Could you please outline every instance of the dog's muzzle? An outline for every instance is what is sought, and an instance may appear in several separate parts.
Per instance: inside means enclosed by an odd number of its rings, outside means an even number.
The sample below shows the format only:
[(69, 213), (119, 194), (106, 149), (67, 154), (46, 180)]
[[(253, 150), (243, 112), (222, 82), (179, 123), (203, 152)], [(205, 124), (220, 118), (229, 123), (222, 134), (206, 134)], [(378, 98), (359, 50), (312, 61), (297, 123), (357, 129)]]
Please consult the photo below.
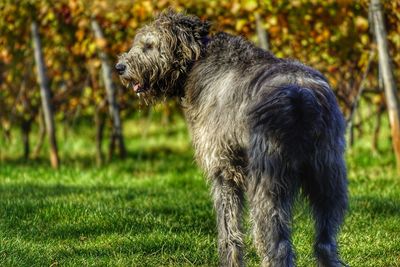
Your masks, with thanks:
[(115, 67), (115, 68), (119, 75), (123, 75), (124, 74), (126, 69), (126, 65), (122, 63), (117, 63)]

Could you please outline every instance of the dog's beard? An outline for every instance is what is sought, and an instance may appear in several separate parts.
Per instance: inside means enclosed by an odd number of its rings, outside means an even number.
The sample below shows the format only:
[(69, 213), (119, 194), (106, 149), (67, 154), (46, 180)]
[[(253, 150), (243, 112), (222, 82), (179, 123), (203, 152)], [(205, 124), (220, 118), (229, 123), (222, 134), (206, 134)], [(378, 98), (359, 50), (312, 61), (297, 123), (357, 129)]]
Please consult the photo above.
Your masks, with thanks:
[(121, 82), (127, 89), (132, 91), (137, 95), (139, 99), (145, 103), (147, 105), (155, 104), (154, 103), (158, 101), (156, 100), (162, 99), (162, 95), (164, 95), (155, 88), (156, 85), (151, 85), (151, 83), (147, 82), (142, 79), (131, 78), (127, 77), (121, 77)]
[[(181, 84), (181, 81), (178, 81), (181, 76), (181, 72), (172, 67), (166, 62), (158, 64), (155, 59), (142, 60), (139, 56), (131, 56), (130, 60), (126, 60), (128, 68), (125, 75), (120, 76), (122, 84), (134, 93), (138, 95), (139, 98), (147, 104), (152, 104), (156, 102), (163, 101), (171, 96), (181, 95), (180, 90), (176, 85)], [(131, 60), (136, 57), (135, 61)]]
[(147, 105), (154, 104), (157, 102), (165, 101), (168, 98), (176, 96), (182, 96), (182, 90), (183, 86), (182, 81), (178, 78), (182, 76), (177, 75), (177, 72), (174, 73), (170, 70), (166, 72), (162, 72), (160, 67), (158, 71), (153, 73), (148, 72), (140, 73), (133, 70), (128, 71), (128, 75), (120, 77), (122, 84), (134, 93)]

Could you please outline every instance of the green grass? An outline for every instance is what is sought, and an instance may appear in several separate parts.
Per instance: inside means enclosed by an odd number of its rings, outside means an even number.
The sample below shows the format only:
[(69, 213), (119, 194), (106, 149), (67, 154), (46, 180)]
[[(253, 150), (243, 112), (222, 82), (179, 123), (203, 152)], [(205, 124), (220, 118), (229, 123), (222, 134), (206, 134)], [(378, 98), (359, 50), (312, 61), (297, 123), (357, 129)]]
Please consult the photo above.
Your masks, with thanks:
[[(125, 161), (115, 160), (102, 167), (96, 167), (94, 160), (94, 135), (92, 126), (79, 126), (77, 130), (62, 134), (59, 130), (62, 165), (58, 171), (51, 170), (44, 154), (41, 159), (27, 162), (17, 159), (21, 153), (21, 145), (17, 136), (8, 145), (0, 138), (0, 266), (216, 266), (218, 261), (217, 254), (215, 221), (207, 185), (193, 160), (193, 154), (184, 122), (179, 117), (167, 127), (160, 124), (158, 119), (154, 118), (151, 124), (139, 119), (127, 121), (124, 125), (129, 156)], [(396, 175), (387, 130), (382, 134), (381, 153), (370, 153), (369, 136), (358, 141), (354, 148), (350, 149), (347, 156), (350, 184), (350, 210), (339, 238), (342, 257), (350, 266), (400, 266), (400, 178)], [(307, 206), (300, 200), (296, 207), (293, 239), (296, 249), (298, 266), (313, 266), (312, 247), (313, 229)], [(258, 266), (258, 260), (249, 238), (247, 238), (246, 259), (250, 266)]]

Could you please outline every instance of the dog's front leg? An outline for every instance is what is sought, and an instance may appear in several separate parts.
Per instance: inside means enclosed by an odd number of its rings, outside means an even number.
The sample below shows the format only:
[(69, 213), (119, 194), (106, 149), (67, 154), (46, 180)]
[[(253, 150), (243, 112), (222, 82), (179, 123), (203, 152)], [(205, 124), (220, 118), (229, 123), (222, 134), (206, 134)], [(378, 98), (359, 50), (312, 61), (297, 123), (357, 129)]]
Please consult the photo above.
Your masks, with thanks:
[(243, 189), (239, 186), (229, 177), (224, 177), (227, 175), (219, 174), (213, 179), (212, 189), (214, 204), (217, 215), (218, 235), (218, 245), (220, 261), (220, 266), (243, 266), (243, 236), (241, 227), (242, 219), (242, 213), (244, 197)]

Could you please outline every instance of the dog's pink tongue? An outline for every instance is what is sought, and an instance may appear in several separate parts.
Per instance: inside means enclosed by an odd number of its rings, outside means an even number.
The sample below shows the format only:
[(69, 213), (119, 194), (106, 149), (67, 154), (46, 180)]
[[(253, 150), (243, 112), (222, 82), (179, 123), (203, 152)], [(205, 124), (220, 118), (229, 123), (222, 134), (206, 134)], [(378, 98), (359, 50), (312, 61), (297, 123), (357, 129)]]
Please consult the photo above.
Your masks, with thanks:
[(140, 86), (140, 84), (135, 84), (133, 88), (134, 92), (137, 92), (139, 90)]

